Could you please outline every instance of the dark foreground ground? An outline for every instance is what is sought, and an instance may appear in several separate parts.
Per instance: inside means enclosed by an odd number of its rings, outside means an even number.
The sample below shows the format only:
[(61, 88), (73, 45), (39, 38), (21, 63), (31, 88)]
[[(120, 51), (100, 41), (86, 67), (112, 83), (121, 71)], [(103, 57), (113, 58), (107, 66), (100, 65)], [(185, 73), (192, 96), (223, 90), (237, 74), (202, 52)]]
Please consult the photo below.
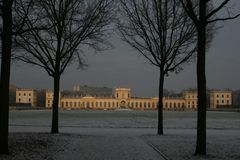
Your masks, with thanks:
[(196, 129), (196, 112), (164, 112), (164, 122), (165, 136), (156, 136), (157, 114), (155, 111), (62, 111), (59, 118), (60, 128), (60, 134), (53, 135), (49, 134), (51, 121), (51, 111), (14, 111), (10, 113), (10, 132), (9, 141), (10, 155), (6, 156), (0, 156), (0, 160), (45, 160), (124, 160), (159, 160), (163, 159), (176, 160), (196, 160), (200, 159), (221, 160), (240, 160), (240, 113), (226, 112), (208, 112), (207, 117), (207, 129), (207, 145), (208, 155), (205, 157), (197, 157), (193, 155), (195, 149)]

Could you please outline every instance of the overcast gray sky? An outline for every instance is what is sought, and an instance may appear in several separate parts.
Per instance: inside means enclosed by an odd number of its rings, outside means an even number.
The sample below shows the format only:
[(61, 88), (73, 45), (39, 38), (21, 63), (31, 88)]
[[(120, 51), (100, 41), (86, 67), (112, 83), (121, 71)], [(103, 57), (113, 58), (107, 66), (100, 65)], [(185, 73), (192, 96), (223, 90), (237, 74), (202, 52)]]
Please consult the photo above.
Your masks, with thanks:
[[(156, 96), (158, 92), (158, 81), (159, 77), (158, 68), (151, 65), (136, 51), (128, 46), (127, 44), (121, 41), (119, 37), (115, 35), (111, 41), (115, 47), (114, 49), (100, 53), (95, 53), (91, 51), (85, 51), (85, 58), (89, 65), (89, 67), (85, 70), (77, 69), (77, 65), (72, 65), (67, 68), (61, 79), (61, 89), (72, 89), (72, 86), (77, 84), (81, 85), (114, 87), (128, 87), (132, 88), (133, 94), (137, 96), (149, 97)], [(207, 55), (207, 88), (213, 88), (224, 89), (228, 88), (233, 90), (240, 89), (240, 74), (239, 70), (240, 66), (240, 18), (229, 22), (225, 22), (222, 28), (217, 31)], [(11, 83), (24, 88), (34, 88), (53, 89), (53, 81), (43, 69), (30, 65), (21, 63), (22, 64), (13, 64), (11, 72)], [(164, 88), (178, 92), (184, 89), (196, 87), (196, 63), (195, 63), (185, 65), (183, 71), (177, 75), (173, 74), (166, 78)]]

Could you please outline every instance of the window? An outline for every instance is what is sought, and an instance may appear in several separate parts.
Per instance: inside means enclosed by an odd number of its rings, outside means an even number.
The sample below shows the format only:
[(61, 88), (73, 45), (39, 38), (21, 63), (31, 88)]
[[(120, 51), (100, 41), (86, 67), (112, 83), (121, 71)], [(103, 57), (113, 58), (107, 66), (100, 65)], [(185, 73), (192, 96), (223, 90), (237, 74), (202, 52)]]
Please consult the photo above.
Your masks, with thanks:
[(19, 97), (19, 102), (21, 102), (21, 99)]
[(224, 103), (224, 100), (222, 100), (222, 103)]
[(219, 100), (217, 100), (217, 103), (219, 103)]
[(31, 102), (31, 98), (29, 98), (29, 102)]
[(217, 99), (219, 97), (218, 93), (217, 95)]
[(98, 107), (98, 102), (96, 102), (96, 107)]
[(31, 93), (29, 93), (29, 96), (31, 96)]
[(66, 107), (68, 107), (68, 102), (66, 102)]
[(227, 104), (230, 104), (229, 101), (230, 100), (227, 100)]
[(108, 101), (108, 107), (112, 106), (111, 105), (110, 101), (109, 103)]
[(24, 93), (24, 96), (26, 96), (26, 93)]
[(21, 93), (19, 93), (19, 96), (21, 96)]
[(76, 102), (74, 102), (74, 107), (76, 107)]
[(222, 98), (224, 98), (224, 95), (222, 95)]

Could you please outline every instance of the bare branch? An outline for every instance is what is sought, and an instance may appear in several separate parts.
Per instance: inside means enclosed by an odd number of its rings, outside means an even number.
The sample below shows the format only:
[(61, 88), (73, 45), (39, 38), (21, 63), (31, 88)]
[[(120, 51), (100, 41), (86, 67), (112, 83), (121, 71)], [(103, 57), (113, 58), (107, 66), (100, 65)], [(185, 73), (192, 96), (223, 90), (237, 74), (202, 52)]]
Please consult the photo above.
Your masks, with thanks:
[(218, 12), (225, 6), (226, 6), (226, 4), (231, 0), (226, 0), (224, 1), (217, 7), (209, 13), (208, 14), (206, 17), (206, 21), (207, 20), (217, 13)]
[(138, 1), (136, 0), (129, 1), (125, 0), (120, 1), (121, 6), (120, 11), (120, 20), (118, 24), (118, 27), (123, 40), (131, 46), (137, 50), (152, 64), (158, 67), (166, 74), (176, 68), (180, 67), (183, 63), (187, 61), (196, 50), (196, 31), (194, 26), (190, 20), (181, 6), (180, 2), (174, 0), (166, 1), (161, 1), (153, 0), (149, 1), (143, 0)]
[(16, 42), (18, 46), (29, 53), (27, 54), (22, 54), (20, 59), (25, 59), (30, 57), (31, 64), (36, 64), (51, 73), (52, 77), (56, 74), (61, 75), (69, 64), (77, 57), (80, 65), (84, 65), (81, 59), (81, 52), (78, 51), (81, 44), (88, 44), (91, 46), (96, 47), (100, 44), (105, 46), (106, 38), (106, 33), (109, 32), (108, 27), (112, 18), (113, 0), (94, 0), (90, 2), (87, 2), (83, 0), (41, 0), (33, 2), (35, 3), (29, 7), (22, 7), (22, 12), (17, 12), (26, 22), (22, 27), (24, 30), (19, 37), (17, 35)]
[(207, 23), (213, 23), (219, 21), (226, 21), (238, 18), (240, 15), (240, 14), (238, 14), (234, 16), (231, 16), (223, 18), (218, 18), (207, 21)]

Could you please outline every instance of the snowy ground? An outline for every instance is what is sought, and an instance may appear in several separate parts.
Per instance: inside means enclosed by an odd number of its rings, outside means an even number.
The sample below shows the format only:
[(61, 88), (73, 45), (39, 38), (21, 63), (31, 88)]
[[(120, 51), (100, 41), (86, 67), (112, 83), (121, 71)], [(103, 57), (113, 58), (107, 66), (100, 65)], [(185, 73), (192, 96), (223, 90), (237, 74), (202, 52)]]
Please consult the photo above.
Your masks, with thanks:
[(227, 159), (240, 160), (240, 113), (222, 112), (208, 112), (207, 117), (207, 136), (208, 143), (207, 147), (208, 155), (205, 157), (197, 157), (193, 156), (195, 147), (196, 131), (196, 112), (164, 112), (164, 126), (165, 136), (156, 136), (157, 116), (157, 111), (61, 111), (59, 119), (60, 129), (61, 134), (55, 135), (49, 134), (51, 121), (51, 111), (12, 111), (10, 114), (10, 127), (9, 146), (11, 154), (7, 156), (0, 157), (1, 160), (29, 160), (66, 160), (153, 160), (162, 160), (166, 159), (173, 160), (192, 160), (205, 159), (216, 160)]

